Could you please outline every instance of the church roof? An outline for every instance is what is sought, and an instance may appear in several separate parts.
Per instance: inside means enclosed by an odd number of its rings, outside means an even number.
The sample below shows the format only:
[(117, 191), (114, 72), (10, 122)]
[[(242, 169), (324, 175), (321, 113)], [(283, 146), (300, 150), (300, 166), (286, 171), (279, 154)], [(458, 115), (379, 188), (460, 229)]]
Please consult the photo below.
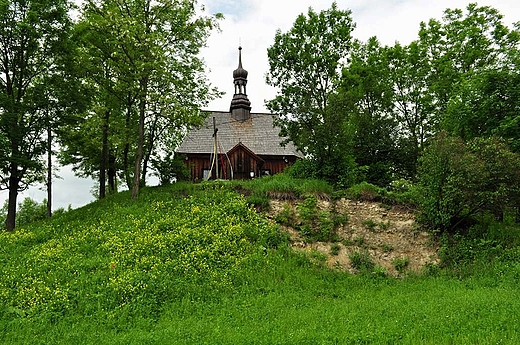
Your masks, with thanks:
[(279, 128), (273, 126), (273, 122), (275, 115), (262, 113), (251, 113), (250, 118), (242, 122), (236, 120), (232, 117), (230, 112), (210, 112), (204, 123), (200, 128), (192, 129), (188, 134), (176, 152), (183, 154), (192, 153), (210, 153), (214, 152), (213, 123), (214, 116), (216, 123), (218, 141), (220, 145), (219, 152), (226, 153), (233, 148), (239, 143), (241, 143), (257, 155), (281, 155), (303, 157), (291, 141), (284, 147), (279, 144), (286, 138), (279, 137)]

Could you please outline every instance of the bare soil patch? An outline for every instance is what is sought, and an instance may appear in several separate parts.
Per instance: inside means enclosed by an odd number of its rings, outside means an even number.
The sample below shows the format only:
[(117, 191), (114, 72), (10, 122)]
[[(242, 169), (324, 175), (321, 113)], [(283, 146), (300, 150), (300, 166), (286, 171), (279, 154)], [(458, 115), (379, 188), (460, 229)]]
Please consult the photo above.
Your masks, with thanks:
[[(290, 234), (293, 248), (311, 253), (318, 252), (326, 255), (326, 264), (330, 267), (356, 273), (348, 257), (354, 252), (368, 253), (375, 264), (385, 269), (388, 274), (396, 276), (406, 271), (419, 272), (426, 266), (439, 263), (438, 253), (438, 247), (432, 239), (430, 234), (423, 230), (417, 225), (413, 212), (397, 206), (389, 208), (383, 206), (376, 202), (358, 201), (341, 199), (335, 202), (322, 200), (317, 204), (319, 208), (343, 215), (348, 214), (348, 221), (337, 229), (338, 242), (321, 242), (309, 243), (305, 241), (294, 227), (284, 226), (285, 230)], [(285, 203), (296, 210), (297, 201), (290, 201), (270, 200), (270, 217), (274, 218), (283, 209)], [(400, 263), (406, 262), (405, 267), (398, 267)]]

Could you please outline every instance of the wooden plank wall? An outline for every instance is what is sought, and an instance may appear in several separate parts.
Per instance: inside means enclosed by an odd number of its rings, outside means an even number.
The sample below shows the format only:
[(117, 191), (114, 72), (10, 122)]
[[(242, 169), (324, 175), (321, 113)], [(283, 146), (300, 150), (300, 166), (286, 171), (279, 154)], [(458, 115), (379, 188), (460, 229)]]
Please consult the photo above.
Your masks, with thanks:
[[(285, 168), (295, 162), (296, 157), (264, 156), (260, 156), (265, 162), (258, 161), (243, 150), (236, 150), (229, 158), (234, 169), (233, 174), (233, 179), (249, 179), (251, 170), (255, 173), (255, 177), (261, 176), (262, 172), (268, 171), (270, 175), (277, 174), (283, 172)], [(204, 176), (204, 170), (211, 167), (210, 154), (190, 154), (187, 158), (186, 163), (191, 175), (192, 181), (202, 181)], [(219, 169), (219, 178), (224, 179), (224, 177), (231, 180), (231, 170), (229, 166), (229, 161), (225, 155), (219, 155), (219, 159), (218, 163)], [(222, 169), (222, 163), (221, 157), (222, 157), (226, 171), (225, 175)]]

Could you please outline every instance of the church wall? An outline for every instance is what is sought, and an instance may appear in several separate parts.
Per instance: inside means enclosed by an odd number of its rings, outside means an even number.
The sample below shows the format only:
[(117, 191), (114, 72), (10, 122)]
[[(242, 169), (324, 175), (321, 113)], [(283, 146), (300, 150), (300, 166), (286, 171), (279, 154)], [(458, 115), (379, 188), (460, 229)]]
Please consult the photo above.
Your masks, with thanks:
[[(283, 172), (286, 167), (294, 163), (297, 157), (267, 156), (260, 156), (265, 162), (258, 162), (244, 150), (237, 150), (229, 156), (229, 162), (226, 155), (219, 155), (219, 159), (218, 163), (219, 169), (219, 178), (224, 179), (231, 179), (232, 174), (234, 179), (249, 179), (251, 171), (255, 173), (255, 177), (266, 175), (273, 175)], [(210, 154), (189, 154), (186, 161), (186, 165), (189, 169), (192, 181), (202, 181), (204, 178), (204, 170), (209, 170), (211, 166)], [(233, 175), (231, 171), (229, 164), (230, 160), (233, 167)], [(224, 164), (225, 174), (222, 168), (222, 161)], [(212, 178), (215, 178), (214, 169)]]

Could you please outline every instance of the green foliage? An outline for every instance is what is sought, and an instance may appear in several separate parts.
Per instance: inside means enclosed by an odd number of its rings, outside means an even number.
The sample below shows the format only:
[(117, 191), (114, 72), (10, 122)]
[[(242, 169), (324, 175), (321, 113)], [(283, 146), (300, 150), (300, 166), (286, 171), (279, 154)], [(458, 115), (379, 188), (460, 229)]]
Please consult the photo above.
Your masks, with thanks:
[(385, 190), (375, 185), (371, 184), (367, 182), (362, 182), (352, 186), (347, 190), (347, 197), (352, 199), (366, 201), (376, 201), (381, 199), (385, 192)]
[(376, 232), (376, 228), (378, 225), (379, 224), (370, 219), (368, 220), (366, 220), (362, 221), (362, 225), (366, 227), (366, 228), (372, 232)]
[(170, 154), (165, 157), (161, 158), (152, 158), (151, 160), (152, 166), (155, 170), (155, 175), (159, 178), (160, 184), (169, 184), (173, 182), (180, 181), (188, 180), (190, 177), (189, 169), (186, 167), (185, 158), (183, 155), (178, 155)]
[(246, 197), (246, 202), (250, 205), (256, 208), (257, 211), (265, 211), (269, 210), (270, 207), (269, 198), (265, 196), (261, 195), (251, 195)]
[(270, 198), (284, 200), (292, 200), (307, 195), (317, 195), (321, 197), (326, 197), (333, 194), (333, 188), (327, 181), (311, 178), (295, 178), (288, 174), (282, 173), (271, 176), (259, 178), (254, 180), (240, 181), (241, 180), (232, 181), (231, 184), (247, 190), (252, 194), (266, 196)]
[(518, 114), (518, 104), (520, 104), (520, 91), (517, 86), (520, 82), (520, 74), (518, 70), (512, 70), (508, 69), (486, 70), (467, 75), (457, 86), (455, 95), (450, 101), (446, 115), (443, 119), (442, 125), (448, 132), (465, 140), (472, 139), (476, 137), (487, 137), (493, 135), (499, 136), (507, 140), (511, 148), (515, 152), (520, 153), (520, 118)]
[(3, 1), (0, 6), (0, 49), (3, 53), (0, 60), (0, 142), (4, 146), (0, 150), (0, 188), (10, 190), (9, 206), (7, 211), (6, 230), (13, 230), (15, 226), (16, 206), (15, 194), (26, 189), (30, 185), (43, 179), (44, 166), (40, 158), (47, 150), (47, 128), (56, 128), (75, 102), (64, 95), (70, 92), (78, 99), (82, 98), (69, 81), (75, 77), (69, 77), (73, 73), (68, 61), (74, 61), (71, 36), (72, 24), (69, 14), (71, 4), (65, 0), (37, 0), (21, 1)]
[(392, 260), (392, 263), (397, 272), (401, 273), (401, 274), (405, 272), (405, 271), (408, 267), (409, 263), (409, 258), (407, 257), (397, 257)]
[(508, 224), (496, 221), (493, 216), (488, 214), (480, 216), (478, 224), (471, 227), (463, 234), (457, 233), (452, 235), (446, 234), (442, 234), (439, 239), (441, 246), (439, 253), (441, 261), (442, 267), (448, 268), (450, 273), (465, 278), (473, 276), (481, 276), (491, 275), (490, 280), (499, 271), (506, 269), (507, 266), (517, 262), (520, 257), (520, 228), (518, 225)]
[(351, 266), (355, 269), (363, 273), (370, 273), (375, 269), (375, 265), (368, 252), (366, 251), (361, 251), (357, 250), (349, 254), (349, 258)]
[(293, 164), (287, 167), (284, 172), (288, 175), (294, 178), (304, 179), (307, 178), (316, 178), (317, 172), (314, 160), (304, 159), (299, 159)]
[(355, 238), (354, 239), (354, 243), (359, 247), (363, 247), (365, 245), (365, 241), (364, 237), (360, 236)]
[(384, 187), (391, 180), (394, 173), (400, 170), (398, 165), (400, 153), (398, 146), (398, 123), (395, 118), (388, 116), (393, 111), (393, 102), (395, 95), (392, 87), (387, 53), (388, 47), (382, 47), (376, 37), (371, 37), (366, 44), (359, 42), (354, 42), (348, 66), (343, 69), (340, 87), (335, 99), (351, 114), (348, 120), (349, 126), (349, 131), (352, 135), (354, 161), (364, 170), (364, 180)]
[[(241, 343), (417, 343), (437, 344), (468, 343), (493, 343), (516, 344), (520, 340), (516, 315), (520, 313), (520, 303), (516, 297), (520, 272), (520, 226), (495, 222), (493, 216), (486, 215), (464, 236), (440, 236), (441, 255), (454, 255), (440, 267), (430, 266), (428, 275), (406, 275), (401, 279), (390, 279), (382, 268), (374, 264), (363, 248), (350, 257), (362, 274), (354, 275), (325, 267), (326, 255), (320, 252), (300, 253), (285, 245), (286, 240), (270, 222), (247, 206), (244, 198), (234, 193), (234, 184), (224, 181), (198, 184), (183, 183), (143, 190), (139, 201), (130, 201), (127, 193), (118, 194), (44, 222), (0, 235), (0, 343), (19, 344), (79, 343), (86, 344), (143, 343), (171, 343), (172, 339), (182, 339), (186, 344)], [(351, 320), (343, 328), (322, 320)]]
[(412, 183), (407, 180), (403, 179), (399, 179), (391, 182), (387, 189), (387, 193), (383, 196), (383, 201), (385, 204), (394, 205), (396, 204), (406, 206), (415, 209), (421, 196), (420, 194), (420, 190), (417, 185)]
[(362, 225), (366, 227), (369, 231), (374, 232), (380, 231), (384, 231), (388, 229), (390, 225), (390, 221), (384, 222), (376, 222), (371, 219), (366, 220), (362, 221)]
[(294, 178), (305, 179), (325, 180), (341, 188), (344, 188), (350, 186), (360, 179), (359, 178), (363, 174), (351, 155), (337, 154), (335, 155), (328, 155), (319, 159), (311, 158), (302, 159), (297, 161), (292, 165), (286, 169), (286, 173)]
[(407, 45), (398, 44), (388, 47), (382, 47), (376, 37), (369, 38), (367, 42), (352, 42), (348, 64), (344, 66), (339, 87), (329, 101), (349, 117), (339, 122), (346, 134), (342, 140), (345, 147), (344, 155), (353, 157), (362, 174), (357, 181), (366, 181), (383, 187), (397, 178), (416, 179), (418, 159), (427, 143), (442, 127), (466, 140), (481, 135), (497, 135), (510, 139), (513, 151), (518, 152), (519, 119), (517, 115), (518, 93), (518, 45), (520, 38), (518, 26), (511, 29), (504, 24), (503, 17), (495, 8), (470, 3), (466, 9), (446, 9), (441, 20), (433, 19), (421, 23), (417, 40)]
[(336, 256), (339, 254), (339, 253), (341, 249), (341, 245), (338, 243), (334, 243), (331, 245), (330, 254)]
[[(23, 201), (18, 203), (17, 207), (16, 220), (16, 227), (24, 226), (28, 225), (37, 221), (43, 220), (47, 218), (47, 201), (44, 199), (40, 204), (36, 201), (29, 197), (26, 197)], [(0, 210), (0, 219), (4, 219), (7, 215), (8, 202), (6, 201), (3, 206)], [(53, 211), (53, 217), (61, 215), (71, 210), (70, 205), (68, 210), (61, 208), (57, 209)]]
[(303, 201), (298, 203), (296, 207), (300, 223), (298, 227), (300, 232), (307, 240), (312, 242), (319, 241), (330, 241), (335, 240), (337, 236), (336, 231), (337, 226), (341, 224), (344, 220), (343, 218), (335, 216), (328, 211), (320, 210), (317, 204), (317, 198), (314, 196), (308, 196)]
[(17, 217), (16, 222), (16, 226), (18, 227), (30, 224), (37, 221), (45, 219), (47, 216), (47, 209), (46, 200), (43, 200), (42, 203), (39, 203), (27, 196), (22, 202), (18, 204)]
[[(115, 178), (122, 178), (129, 188), (133, 190), (132, 197), (137, 197), (140, 185), (146, 180), (151, 158), (160, 163), (160, 156), (178, 145), (187, 128), (200, 124), (204, 116), (200, 109), (221, 92), (211, 87), (204, 75), (204, 63), (198, 54), (221, 16), (205, 17), (196, 2), (182, 1), (151, 2), (133, 1), (122, 3), (118, 1), (108, 0), (104, 1), (87, 1), (83, 2), (81, 21), (77, 24), (78, 40), (82, 48), (81, 62), (85, 67), (84, 81), (93, 88), (92, 103), (79, 126), (68, 128), (63, 135), (64, 148), (63, 161), (73, 164), (78, 173), (100, 179), (100, 185), (104, 186), (106, 173), (111, 186)], [(170, 155), (168, 164), (157, 164), (164, 182), (171, 179), (173, 173), (183, 176), (183, 171), (177, 167), (168, 166), (172, 159)]]
[(277, 228), (248, 207), (244, 199), (234, 193), (218, 188), (211, 190), (205, 189), (183, 198), (173, 189), (154, 189), (153, 199), (144, 194), (141, 202), (124, 202), (127, 193), (67, 213), (53, 220), (22, 228), (12, 234), (1, 234), (2, 250), (0, 286), (2, 305), (12, 308), (29, 318), (58, 319), (71, 314), (96, 315), (114, 323), (122, 312), (129, 315), (137, 314), (152, 318), (160, 312), (163, 304), (200, 291), (199, 298), (210, 292), (231, 288), (235, 273), (244, 260), (258, 251), (279, 246), (284, 240)]
[(421, 220), (429, 225), (433, 229), (452, 232), (459, 227), (463, 227), (471, 221), (471, 217), (479, 213), (491, 212), (496, 217), (501, 219), (508, 205), (518, 205), (520, 201), (520, 158), (517, 154), (513, 153), (498, 138), (476, 139), (466, 144), (459, 139), (449, 137), (442, 133), (426, 150), (420, 166), (420, 185), (422, 189), (421, 208)]
[(419, 32), (419, 45), (428, 51), (432, 56), (430, 63), (431, 70), (428, 79), (429, 88), (433, 93), (434, 98), (440, 102), (437, 106), (436, 112), (437, 120), (444, 114), (458, 84), (469, 74), (480, 71), (493, 70), (502, 66), (510, 66), (510, 54), (515, 52), (520, 38), (517, 29), (510, 30), (503, 22), (503, 16), (494, 8), (487, 6), (479, 6), (475, 3), (471, 3), (466, 6), (466, 11), (459, 9), (446, 9), (441, 21), (432, 19), (426, 23), (421, 23), (421, 28)]
[(393, 251), (394, 247), (385, 243), (383, 243), (382, 245), (381, 243), (381, 248), (385, 253), (389, 253), (389, 252)]
[(275, 221), (278, 223), (286, 226), (295, 227), (297, 223), (297, 214), (293, 207), (292, 208), (289, 204), (285, 203), (282, 207), (282, 210), (279, 211), (275, 217)]
[(333, 3), (329, 9), (316, 13), (311, 7), (306, 14), (299, 15), (288, 32), (277, 31), (273, 45), (268, 48), (269, 70), (266, 77), (266, 83), (281, 89), (275, 98), (267, 102), (267, 106), (272, 112), (280, 115), (277, 123), (281, 129), (281, 134), (293, 142), (307, 158), (308, 162), (302, 163), (297, 167), (299, 176), (324, 178), (331, 182), (339, 182), (349, 185), (355, 172), (356, 166), (351, 154), (350, 136), (346, 119), (346, 115), (341, 106), (331, 99), (336, 90), (340, 76), (339, 72), (350, 49), (351, 41), (351, 33), (355, 26), (349, 10), (339, 10), (337, 4)]

